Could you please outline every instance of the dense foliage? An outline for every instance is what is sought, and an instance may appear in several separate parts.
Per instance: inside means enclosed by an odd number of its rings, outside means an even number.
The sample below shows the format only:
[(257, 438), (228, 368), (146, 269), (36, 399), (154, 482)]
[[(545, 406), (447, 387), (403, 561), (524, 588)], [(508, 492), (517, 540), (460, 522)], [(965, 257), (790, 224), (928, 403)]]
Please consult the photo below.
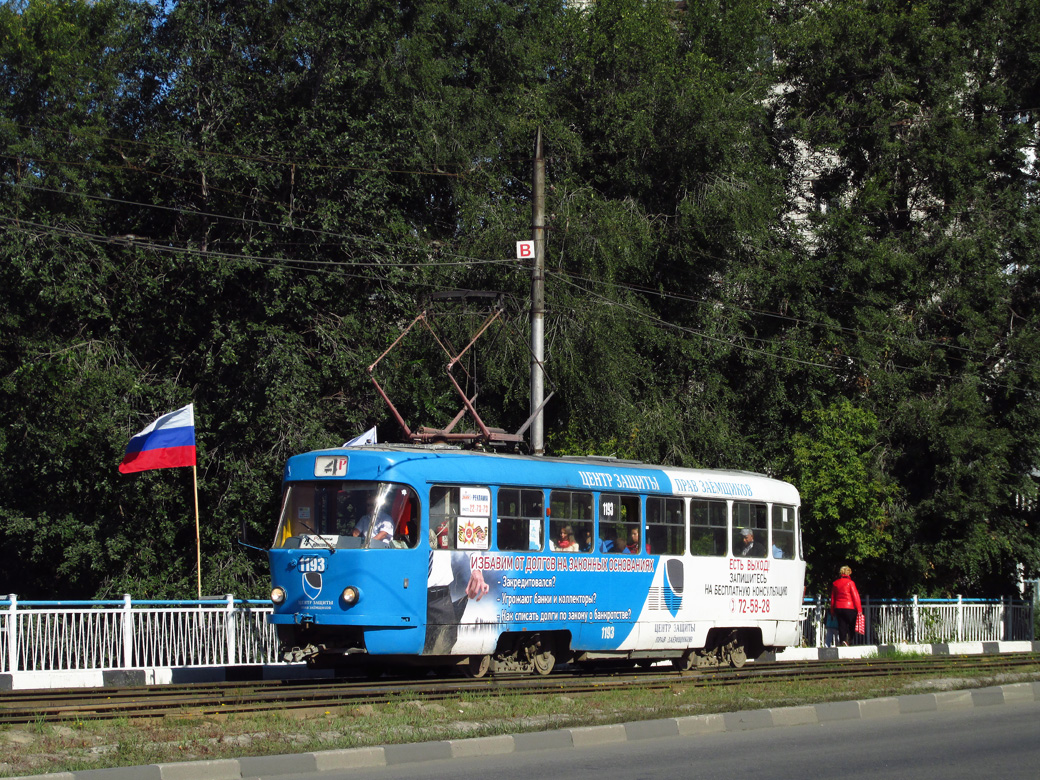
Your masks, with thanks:
[[(803, 492), (811, 583), (819, 589), (848, 561), (864, 593), (1002, 595), (1040, 569), (1036, 466), (1040, 463), (1040, 268), (1030, 263), (1040, 242), (1036, 154), (1040, 116), (1040, 5), (1026, 0), (842, 0), (793, 4), (760, 0), (491, 1), (183, 0), (166, 6), (134, 0), (10, 0), (0, 12), (0, 589), (23, 597), (190, 596), (195, 590), (192, 474), (187, 468), (120, 476), (115, 469), (129, 437), (161, 412), (196, 403), (204, 591), (262, 595), (266, 576), (262, 547), (271, 536), (283, 460), (292, 453), (337, 444), (376, 423), (383, 441), (400, 434), (364, 371), (438, 291), (463, 289), (500, 291), (507, 315), (478, 343), (461, 374), (487, 423), (516, 431), (527, 417), (527, 270), (511, 258), (514, 241), (529, 236), (531, 149), (540, 126), (548, 149), (546, 362), (554, 395), (545, 419), (550, 453), (593, 451), (679, 465), (758, 470), (793, 480)], [(412, 425), (445, 424), (459, 406), (443, 376), (441, 347), (421, 329), (380, 366), (380, 377)], [(488, 312), (485, 303), (434, 304), (442, 338), (460, 347)]]

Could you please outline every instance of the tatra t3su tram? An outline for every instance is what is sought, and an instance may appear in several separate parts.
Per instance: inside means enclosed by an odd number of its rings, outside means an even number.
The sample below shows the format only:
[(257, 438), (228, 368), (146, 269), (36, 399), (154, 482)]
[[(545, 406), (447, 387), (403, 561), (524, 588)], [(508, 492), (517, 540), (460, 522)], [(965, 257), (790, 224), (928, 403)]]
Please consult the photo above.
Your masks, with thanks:
[(671, 468), (606, 458), (550, 458), (484, 453), (437, 446), (374, 445), (312, 452), (290, 458), (285, 470), (281, 515), (270, 555), (275, 623), (284, 659), (331, 666), (457, 666), (474, 677), (496, 671), (549, 673), (556, 664), (605, 661), (647, 664), (667, 659), (681, 669), (714, 664), (742, 665), (747, 658), (798, 643), (805, 568), (799, 534), (799, 495), (792, 485), (754, 473)]

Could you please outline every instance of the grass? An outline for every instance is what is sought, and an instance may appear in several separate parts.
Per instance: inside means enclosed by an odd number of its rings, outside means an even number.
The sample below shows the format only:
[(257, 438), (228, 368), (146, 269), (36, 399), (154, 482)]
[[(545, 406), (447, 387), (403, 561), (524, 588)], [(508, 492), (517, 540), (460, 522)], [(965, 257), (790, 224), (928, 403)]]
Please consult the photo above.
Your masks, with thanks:
[(932, 655), (922, 650), (904, 650), (891, 646), (883, 646), (877, 651), (867, 653), (863, 658), (882, 658), (886, 660), (917, 660)]
[(885, 678), (850, 679), (838, 678), (824, 681), (750, 680), (735, 686), (699, 688), (678, 680), (667, 689), (648, 691), (636, 687), (586, 694), (551, 693), (541, 697), (463, 693), (454, 699), (431, 702), (404, 696), (384, 704), (325, 709), (278, 710), (262, 714), (231, 714), (206, 717), (187, 711), (161, 719), (95, 721), (81, 720), (58, 723), (35, 722), (18, 727), (0, 727), (0, 776), (7, 776), (197, 760), (338, 749), (374, 745), (495, 735), (650, 719), (918, 693), (927, 688), (974, 687), (1040, 678), (1040, 662), (1012, 678), (977, 679), (968, 671), (947, 671), (940, 675), (895, 675)]

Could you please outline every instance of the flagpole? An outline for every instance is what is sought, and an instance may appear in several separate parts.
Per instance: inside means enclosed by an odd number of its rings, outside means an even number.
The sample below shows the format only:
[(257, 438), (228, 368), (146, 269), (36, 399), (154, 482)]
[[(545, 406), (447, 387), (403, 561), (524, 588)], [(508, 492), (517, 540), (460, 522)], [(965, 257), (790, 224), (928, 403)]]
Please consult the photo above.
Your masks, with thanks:
[(197, 477), (197, 465), (193, 465), (194, 500), (195, 512), (196, 544), (197, 552), (197, 570), (198, 598), (201, 602), (201, 560), (199, 520)]
[(156, 469), (192, 466), (193, 470), (197, 571), (197, 595), (201, 602), (201, 551), (197, 472), (197, 454), (195, 438), (194, 403), (161, 416), (130, 439), (118, 472), (126, 474)]

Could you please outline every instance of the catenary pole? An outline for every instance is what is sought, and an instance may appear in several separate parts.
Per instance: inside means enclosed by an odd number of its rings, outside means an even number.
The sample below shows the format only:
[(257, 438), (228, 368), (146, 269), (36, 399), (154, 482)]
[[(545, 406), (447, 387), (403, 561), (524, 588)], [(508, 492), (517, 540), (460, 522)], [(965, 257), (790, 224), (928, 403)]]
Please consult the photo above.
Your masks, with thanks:
[(532, 275), (531, 312), (531, 361), (530, 384), (530, 411), (533, 418), (531, 429), (531, 452), (539, 456), (544, 455), (544, 424), (542, 407), (544, 392), (544, 277), (545, 165), (543, 153), (541, 127), (536, 132), (532, 189), (534, 260)]

